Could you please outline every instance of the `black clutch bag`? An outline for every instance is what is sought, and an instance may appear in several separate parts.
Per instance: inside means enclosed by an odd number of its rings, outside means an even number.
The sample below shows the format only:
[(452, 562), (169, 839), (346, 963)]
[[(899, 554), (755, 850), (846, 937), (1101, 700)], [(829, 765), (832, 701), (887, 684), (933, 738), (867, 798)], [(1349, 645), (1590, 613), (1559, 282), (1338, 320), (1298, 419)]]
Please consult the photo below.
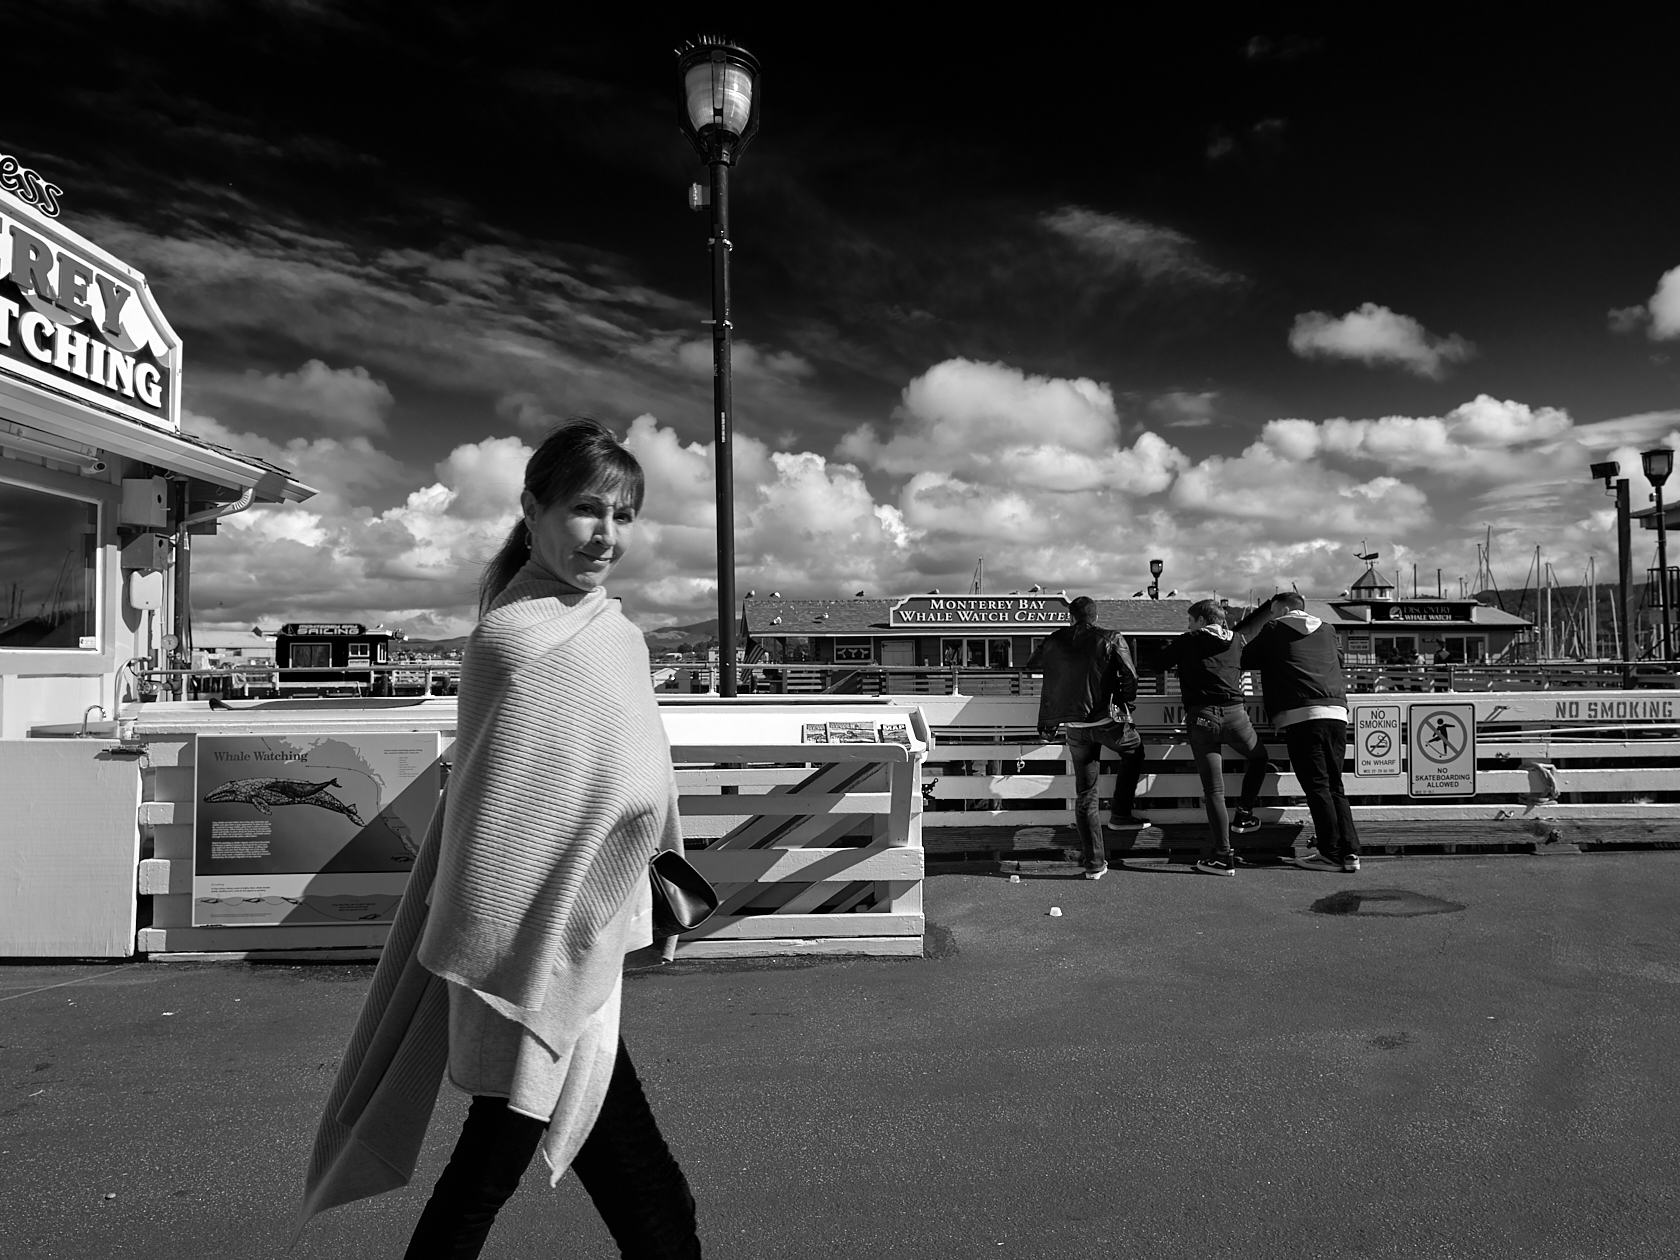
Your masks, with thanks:
[(717, 908), (720, 899), (708, 880), (677, 851), (661, 850), (650, 859), (649, 871), (652, 893), (653, 932), (656, 937), (673, 937), (706, 921)]

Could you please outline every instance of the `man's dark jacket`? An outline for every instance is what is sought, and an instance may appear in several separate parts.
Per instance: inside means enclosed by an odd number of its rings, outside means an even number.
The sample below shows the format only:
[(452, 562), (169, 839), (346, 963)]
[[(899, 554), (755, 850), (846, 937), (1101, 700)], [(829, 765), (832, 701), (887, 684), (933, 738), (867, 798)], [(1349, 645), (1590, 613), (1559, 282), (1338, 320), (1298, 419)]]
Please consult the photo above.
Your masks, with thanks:
[(1235, 706), (1243, 703), (1241, 671), (1246, 667), (1246, 648), (1262, 630), (1271, 614), (1267, 605), (1263, 605), (1232, 629), (1222, 626), (1208, 626), (1181, 634), (1169, 642), (1158, 658), (1162, 664), (1177, 669), (1182, 700), (1186, 708)]
[(1290, 710), (1316, 705), (1347, 707), (1345, 678), (1339, 661), (1335, 631), (1326, 623), (1299, 610), (1274, 620), (1240, 653), (1243, 668), (1260, 670), (1266, 711), (1270, 719)]
[(1040, 731), (1050, 730), (1065, 722), (1088, 723), (1109, 719), (1115, 706), (1129, 708), (1135, 700), (1139, 681), (1130, 654), (1122, 635), (1093, 624), (1076, 624), (1057, 630), (1042, 641), (1024, 668), (1044, 673), (1038, 723)]

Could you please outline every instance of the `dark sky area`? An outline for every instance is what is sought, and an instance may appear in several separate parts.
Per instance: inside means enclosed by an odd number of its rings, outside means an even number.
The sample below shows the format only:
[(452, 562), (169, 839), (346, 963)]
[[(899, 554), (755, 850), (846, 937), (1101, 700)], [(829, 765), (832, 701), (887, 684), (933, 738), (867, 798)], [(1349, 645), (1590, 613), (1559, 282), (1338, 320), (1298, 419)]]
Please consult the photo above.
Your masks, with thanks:
[[(1304, 25), (1262, 6), (1226, 20), (1095, 19), (1030, 9), (1013, 19), (850, 6), (728, 21), (765, 67), (762, 129), (734, 176), (736, 327), (749, 356), (739, 386), (739, 426), (772, 449), (833, 455), (845, 434), (866, 423), (888, 436), (906, 384), (945, 360), (1004, 364), (1027, 377), (1088, 378), (1112, 388), (1120, 442), (1156, 427), (1191, 461), (1236, 456), (1270, 420), (1442, 416), (1479, 395), (1567, 411), (1575, 426), (1680, 408), (1680, 367), (1643, 312), (1612, 332), (1609, 312), (1640, 307), (1680, 260), (1670, 44), (1634, 22), (1464, 21), (1461, 10), (1383, 11), (1379, 20)], [(686, 210), (684, 186), (704, 173), (676, 128), (674, 45), (696, 29), (693, 15), (622, 5), (579, 21), (572, 5), (98, 3), (13, 6), (6, 24), (13, 65), (30, 67), (0, 117), (0, 146), (64, 186), (65, 221), (144, 268), (187, 346), (188, 408), (280, 443), (320, 435), (322, 426), (246, 382), (318, 359), (336, 374), (363, 368), (391, 394), (370, 439), (414, 477), (368, 475), (363, 504), (379, 511), (403, 499), (454, 446), (583, 408), (627, 422), (645, 410), (687, 443), (708, 440), (708, 380), (679, 349), (700, 339), (709, 296), (703, 218)], [(1369, 302), (1470, 347), (1426, 369), (1380, 358), (1291, 352), (1290, 329), (1308, 311), (1339, 318)], [(440, 321), (499, 348), (456, 361), (434, 341)], [(866, 463), (861, 475), (878, 502), (901, 492), (903, 471)]]

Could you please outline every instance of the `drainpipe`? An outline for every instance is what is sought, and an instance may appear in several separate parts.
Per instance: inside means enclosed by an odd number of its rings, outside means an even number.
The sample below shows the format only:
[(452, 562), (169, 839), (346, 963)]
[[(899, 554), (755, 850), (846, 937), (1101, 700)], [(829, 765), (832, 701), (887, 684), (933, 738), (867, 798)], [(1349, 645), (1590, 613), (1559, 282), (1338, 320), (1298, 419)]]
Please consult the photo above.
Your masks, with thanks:
[(190, 525), (217, 519), (243, 511), (250, 507), (255, 498), (255, 487), (251, 486), (244, 489), (240, 497), (235, 501), (219, 504), (200, 512), (184, 517), (178, 524), (178, 529), (184, 530)]
[[(255, 486), (244, 487), (238, 500), (219, 504), (199, 512), (179, 517), (176, 528), (175, 571), (176, 595), (176, 638), (175, 663), (178, 668), (189, 668), (192, 660), (190, 589), (191, 567), (191, 549), (189, 527), (246, 510), (255, 500)], [(183, 677), (176, 698), (187, 699), (189, 689)], [(187, 481), (181, 483), (181, 507), (186, 507)]]

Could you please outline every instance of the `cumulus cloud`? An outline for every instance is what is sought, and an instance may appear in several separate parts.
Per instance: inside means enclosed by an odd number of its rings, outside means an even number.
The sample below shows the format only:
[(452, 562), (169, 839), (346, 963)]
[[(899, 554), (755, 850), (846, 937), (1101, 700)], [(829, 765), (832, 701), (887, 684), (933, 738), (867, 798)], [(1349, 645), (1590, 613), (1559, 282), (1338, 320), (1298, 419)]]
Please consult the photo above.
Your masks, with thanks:
[(1566, 434), (1573, 426), (1567, 413), (1557, 408), (1535, 407), (1511, 400), (1498, 400), (1484, 394), (1440, 417), (1390, 416), (1372, 419), (1335, 418), (1320, 422), (1291, 419), (1272, 420), (1263, 429), (1262, 443), (1290, 459), (1303, 463), (1323, 454), (1377, 462), (1396, 470), (1426, 469), (1453, 479), (1508, 479), (1519, 471), (1508, 461), (1521, 459), (1544, 443)]
[[(1352, 551), (1366, 539), (1392, 564), (1445, 568), (1448, 582), (1475, 572), (1474, 543), (1491, 523), (1501, 554), (1523, 555), (1541, 538), (1562, 575), (1596, 551), (1605, 565), (1614, 539), (1589, 462), (1620, 458), (1643, 496), (1636, 451), (1680, 438), (1680, 411), (1655, 412), (1580, 425), (1561, 409), (1480, 395), (1441, 415), (1274, 419), (1244, 450), (1194, 460), (1149, 429), (1126, 441), (1112, 388), (1095, 380), (1031, 375), (1008, 365), (951, 359), (912, 379), (891, 417), (851, 432), (834, 451), (777, 451), (749, 435), (736, 436), (734, 521), (738, 586), (816, 597), (963, 588), (979, 555), (1000, 590), (1031, 585), (1114, 595), (1145, 585), (1150, 557), (1167, 561), (1166, 585), (1190, 594), (1264, 592), (1296, 581), (1306, 593), (1334, 594), (1358, 574)], [(322, 491), (309, 503), (252, 508), (195, 547), (200, 624), (238, 625), (305, 619), (383, 621), (425, 638), (459, 634), (471, 625), (478, 572), (513, 523), (528, 441), (504, 434), (459, 444), (433, 466), (407, 467), (365, 435), (301, 437), (278, 443), (193, 414), (190, 431), (295, 468)], [(643, 413), (625, 435), (647, 473), (647, 497), (630, 550), (611, 586), (644, 625), (696, 622), (715, 615), (715, 451)], [(368, 485), (383, 487), (391, 507), (366, 508)]]
[(1661, 275), (1656, 291), (1646, 304), (1611, 310), (1608, 317), (1611, 330), (1617, 333), (1633, 333), (1643, 328), (1649, 338), (1659, 340), (1680, 338), (1680, 266)]
[(1131, 272), (1147, 281), (1217, 287), (1241, 282), (1242, 277), (1205, 261), (1195, 241), (1179, 231), (1140, 220), (1071, 206), (1041, 215), (1039, 222), (1051, 232), (1073, 243), (1085, 256), (1114, 271)]
[(840, 455), (900, 477), (930, 468), (954, 474), (976, 484), (1020, 486), (1054, 492), (1073, 492), (1107, 487), (1146, 493), (1162, 490), (1186, 458), (1154, 433), (1143, 433), (1130, 448), (1119, 447), (1120, 424), (1111, 388), (1086, 378), (1067, 379), (1028, 375), (1008, 366), (953, 359), (937, 365), (907, 385), (890, 434), (883, 439), (874, 426), (862, 426), (842, 439)]
[(1370, 365), (1391, 365), (1430, 379), (1442, 379), (1449, 364), (1465, 361), (1475, 354), (1475, 345), (1456, 334), (1440, 337), (1428, 331), (1419, 321), (1369, 301), (1357, 309), (1337, 318), (1319, 310), (1297, 315), (1289, 337), (1290, 348), (1298, 357), (1350, 359)]

